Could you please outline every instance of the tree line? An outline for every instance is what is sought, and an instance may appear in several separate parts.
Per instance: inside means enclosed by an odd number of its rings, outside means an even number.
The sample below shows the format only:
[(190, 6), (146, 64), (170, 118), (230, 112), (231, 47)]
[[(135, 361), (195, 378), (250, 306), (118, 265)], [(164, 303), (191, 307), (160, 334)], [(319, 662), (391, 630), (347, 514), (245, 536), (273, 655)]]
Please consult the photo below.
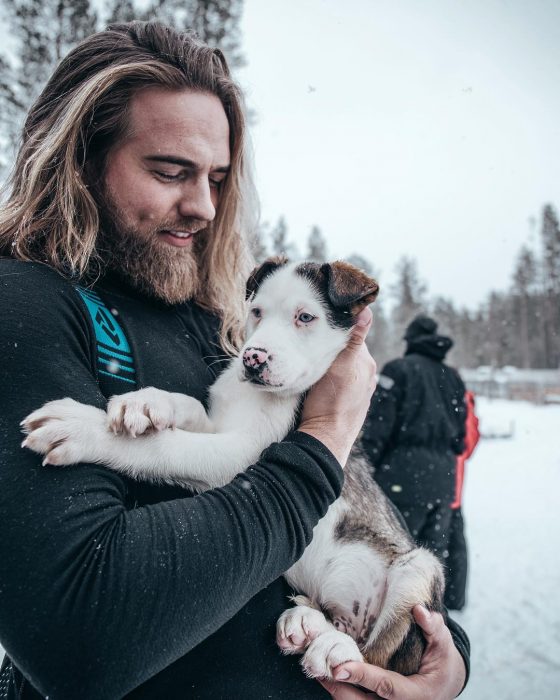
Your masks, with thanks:
[[(518, 252), (509, 287), (503, 291), (491, 291), (483, 303), (473, 309), (456, 306), (452, 300), (439, 296), (431, 297), (413, 258), (402, 256), (396, 266), (394, 282), (386, 288), (382, 286), (383, 293), (373, 306), (374, 324), (368, 342), (380, 366), (386, 361), (402, 354), (404, 349), (403, 337), (405, 328), (415, 315), (422, 313), (432, 315), (439, 322), (439, 331), (452, 337), (455, 344), (448, 357), (450, 363), (465, 368), (484, 366), (547, 369), (560, 369), (560, 228), (557, 214), (552, 205), (546, 203), (541, 212), (539, 243), (536, 251), (526, 243)], [(274, 226), (263, 226), (255, 240), (255, 255), (260, 260), (270, 254), (284, 254), (294, 260), (311, 260), (322, 262), (329, 259), (327, 243), (319, 227), (313, 225), (308, 236), (305, 250), (301, 251), (289, 240), (286, 219), (281, 217)], [(361, 255), (351, 254), (347, 260), (375, 277), (376, 272), (370, 262)]]

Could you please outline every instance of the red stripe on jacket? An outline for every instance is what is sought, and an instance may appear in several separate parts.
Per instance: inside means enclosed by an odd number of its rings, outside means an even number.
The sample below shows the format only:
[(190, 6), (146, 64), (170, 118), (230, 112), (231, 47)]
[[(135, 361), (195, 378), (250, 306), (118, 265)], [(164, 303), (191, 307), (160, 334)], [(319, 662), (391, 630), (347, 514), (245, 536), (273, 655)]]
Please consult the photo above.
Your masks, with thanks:
[(475, 401), (473, 392), (467, 391), (465, 395), (465, 401), (467, 410), (466, 421), (465, 450), (457, 459), (456, 469), (455, 498), (451, 506), (452, 509), (457, 509), (461, 507), (462, 494), (464, 479), (465, 464), (467, 459), (471, 456), (480, 438), (479, 427), (479, 420), (474, 412)]

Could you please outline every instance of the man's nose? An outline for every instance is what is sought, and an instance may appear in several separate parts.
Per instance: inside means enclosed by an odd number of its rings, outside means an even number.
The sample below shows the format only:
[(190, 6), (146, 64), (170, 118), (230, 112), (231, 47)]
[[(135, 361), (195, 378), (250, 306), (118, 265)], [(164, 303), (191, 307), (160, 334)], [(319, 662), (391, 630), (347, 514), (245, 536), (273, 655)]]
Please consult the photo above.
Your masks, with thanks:
[(185, 183), (178, 206), (179, 212), (182, 217), (188, 217), (210, 222), (215, 218), (216, 211), (213, 196), (213, 191), (209, 182), (206, 178), (201, 177)]

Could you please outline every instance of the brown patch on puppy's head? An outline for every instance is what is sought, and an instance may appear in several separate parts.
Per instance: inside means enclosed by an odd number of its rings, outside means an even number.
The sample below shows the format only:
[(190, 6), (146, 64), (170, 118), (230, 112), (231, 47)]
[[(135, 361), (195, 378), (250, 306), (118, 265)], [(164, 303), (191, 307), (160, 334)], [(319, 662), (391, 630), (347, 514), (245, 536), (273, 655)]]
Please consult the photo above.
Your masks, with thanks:
[(246, 298), (247, 300), (254, 295), (265, 278), (269, 276), (270, 274), (288, 263), (288, 259), (284, 256), (274, 256), (268, 258), (260, 265), (253, 269), (247, 281), (246, 288)]
[(329, 300), (336, 308), (349, 307), (353, 316), (357, 315), (366, 306), (374, 302), (379, 292), (379, 284), (360, 269), (346, 262), (337, 261), (333, 263), (326, 263), (321, 266), (327, 277), (327, 288)]
[(354, 323), (354, 319), (360, 311), (375, 300), (379, 291), (378, 283), (361, 270), (347, 262), (338, 261), (331, 263), (325, 263), (320, 265), (316, 263), (303, 263), (296, 268), (296, 272), (309, 280), (324, 300), (329, 310), (329, 317), (332, 324), (344, 328), (350, 328)]

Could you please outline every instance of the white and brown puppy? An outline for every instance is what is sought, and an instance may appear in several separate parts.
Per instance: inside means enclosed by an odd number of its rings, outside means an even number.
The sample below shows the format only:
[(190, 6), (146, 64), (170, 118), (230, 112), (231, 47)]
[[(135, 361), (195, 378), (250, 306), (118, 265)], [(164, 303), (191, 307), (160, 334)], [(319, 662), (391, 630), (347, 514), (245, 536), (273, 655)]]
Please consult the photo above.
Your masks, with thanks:
[[(285, 259), (270, 259), (252, 273), (246, 289), (250, 304), (245, 347), (211, 387), (209, 413), (194, 398), (149, 388), (111, 398), (107, 412), (66, 399), (48, 403), (22, 421), (27, 436), (23, 445), (45, 456), (44, 464), (61, 465), (83, 462), (96, 462), (136, 478), (187, 484), (201, 490), (222, 486), (254, 462), (268, 445), (283, 438), (294, 425), (302, 394), (322, 376), (347, 343), (356, 314), (377, 297), (377, 282), (347, 263), (317, 264), (289, 264)], [(407, 674), (417, 672), (424, 647), (423, 638), (411, 615), (412, 606), (419, 603), (441, 611), (443, 580), (441, 566), (431, 553), (415, 546), (388, 501), (369, 476), (370, 467), (364, 457), (354, 452), (347, 463), (342, 494), (315, 528), (313, 539), (300, 560), (284, 575), (299, 594), (293, 599), (297, 606), (284, 611), (277, 624), (277, 641), (284, 653), (304, 653), (302, 665), (310, 677), (331, 677), (331, 669), (346, 660), (365, 660)]]

